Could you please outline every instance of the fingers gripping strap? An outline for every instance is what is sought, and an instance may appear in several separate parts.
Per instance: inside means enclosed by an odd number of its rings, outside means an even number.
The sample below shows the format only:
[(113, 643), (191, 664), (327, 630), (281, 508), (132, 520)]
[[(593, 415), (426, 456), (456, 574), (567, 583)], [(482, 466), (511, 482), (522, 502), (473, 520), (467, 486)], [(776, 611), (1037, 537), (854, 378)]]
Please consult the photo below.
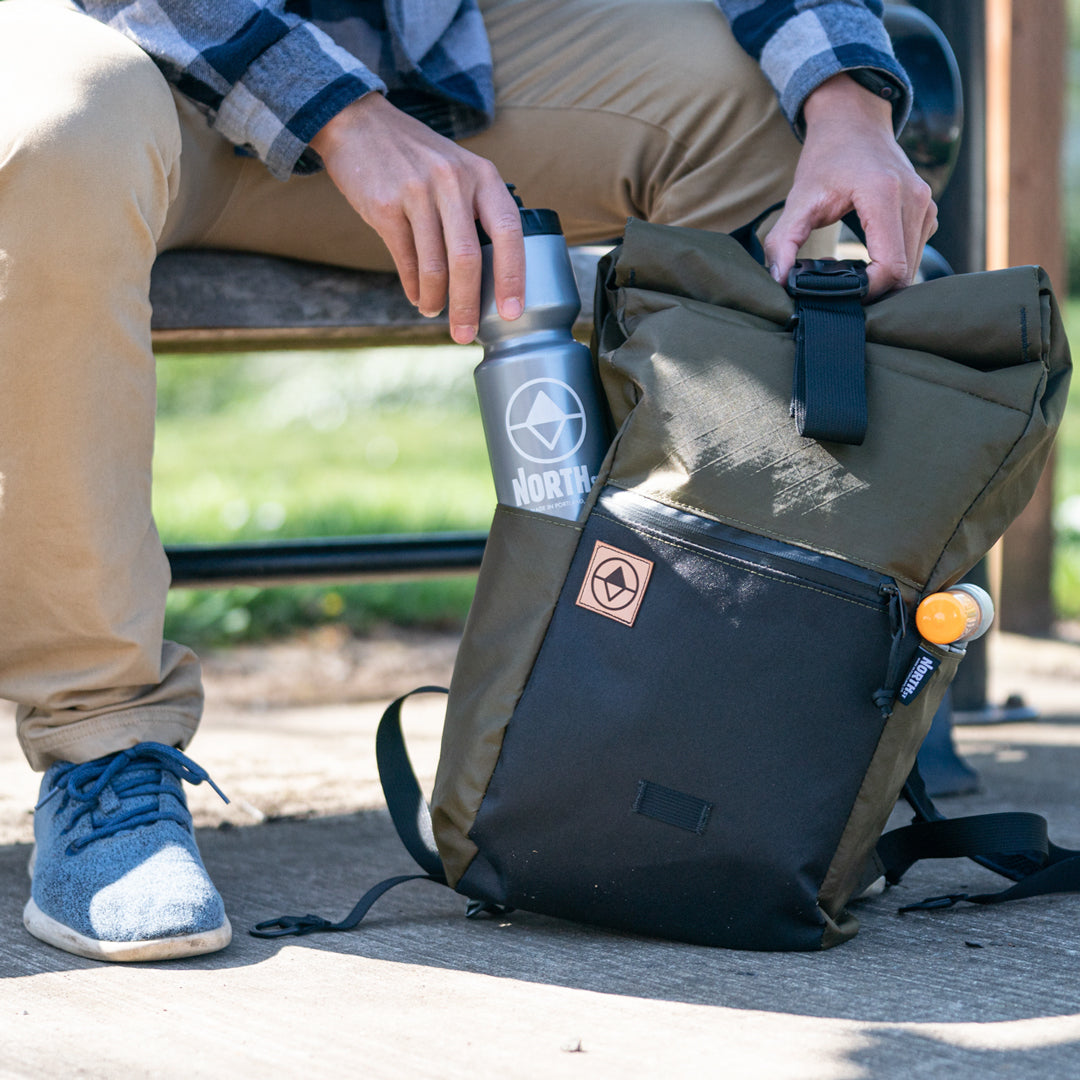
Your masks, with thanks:
[(861, 301), (868, 287), (864, 264), (855, 261), (799, 260), (789, 275), (788, 290), (796, 301), (796, 353), (791, 411), (800, 435), (819, 440), (859, 445), (864, 441), (868, 420), (865, 373), (865, 319)]
[(429, 810), (409, 759), (401, 727), (401, 708), (408, 698), (419, 693), (448, 693), (444, 687), (424, 686), (399, 698), (387, 707), (380, 722), (376, 737), (376, 757), (380, 778), (390, 815), (402, 841), (418, 865), (431, 877), (445, 881), (445, 872), (434, 838)]

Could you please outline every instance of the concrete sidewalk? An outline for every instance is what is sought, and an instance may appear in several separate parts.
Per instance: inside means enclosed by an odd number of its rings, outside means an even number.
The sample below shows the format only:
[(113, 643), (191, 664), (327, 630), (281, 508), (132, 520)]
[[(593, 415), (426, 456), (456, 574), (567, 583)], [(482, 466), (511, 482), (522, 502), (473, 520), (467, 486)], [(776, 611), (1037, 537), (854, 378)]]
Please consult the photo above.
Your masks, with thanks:
[[(21, 927), (35, 778), (24, 768), (8, 722), (0, 724), (0, 1077), (368, 1076), (373, 1078), (663, 1076), (813, 1078), (1070, 1077), (1080, 1074), (1080, 895), (898, 916), (895, 908), (911, 899), (959, 889), (995, 888), (999, 879), (964, 861), (924, 866), (912, 871), (901, 886), (858, 906), (863, 932), (851, 943), (819, 955), (739, 953), (644, 940), (516, 912), (506, 920), (462, 919), (463, 901), (423, 881), (406, 885), (383, 898), (361, 930), (278, 942), (258, 940), (245, 933), (257, 920), (288, 912), (314, 912), (340, 919), (369, 884), (413, 869), (381, 807), (373, 757), (373, 733), (382, 706), (395, 690), (447, 674), (454, 642), (427, 642), (414, 656), (402, 645), (400, 670), (383, 671), (382, 701), (352, 704), (319, 703), (331, 699), (364, 697), (349, 661), (336, 674), (310, 666), (342, 661), (332, 650), (312, 648), (307, 667), (292, 654), (254, 655), (210, 663), (208, 718), (193, 751), (234, 802), (226, 809), (204, 787), (190, 791), (205, 859), (222, 892), (236, 931), (229, 950), (179, 963), (112, 967), (66, 955), (34, 941)], [(1034, 809), (1050, 818), (1054, 840), (1080, 848), (1080, 646), (999, 635), (991, 644), (992, 701), (1018, 691), (1043, 714), (1038, 722), (957, 730), (959, 747), (981, 775), (980, 795), (949, 800), (942, 806), (951, 816), (994, 809)], [(418, 701), (406, 715), (417, 770), (430, 781), (439, 744), (439, 703)], [(290, 692), (286, 675), (294, 659), (300, 692)]]

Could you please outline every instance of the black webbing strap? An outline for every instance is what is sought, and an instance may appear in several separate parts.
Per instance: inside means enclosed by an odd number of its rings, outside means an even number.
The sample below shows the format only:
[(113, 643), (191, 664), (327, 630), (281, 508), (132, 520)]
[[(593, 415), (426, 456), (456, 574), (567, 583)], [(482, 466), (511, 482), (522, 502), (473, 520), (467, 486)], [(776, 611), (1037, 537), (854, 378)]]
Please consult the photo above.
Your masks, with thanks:
[(356, 927), (380, 897), (395, 886), (409, 881), (425, 880), (446, 886), (445, 871), (434, 840), (429, 811), (408, 756), (401, 725), (401, 710), (405, 701), (414, 694), (427, 692), (448, 693), (443, 687), (425, 686), (399, 698), (389, 705), (381, 718), (376, 735), (376, 758), (381, 782), (391, 818), (402, 841), (424, 873), (395, 876), (376, 884), (364, 894), (345, 918), (335, 923), (316, 915), (285, 916), (261, 922), (249, 931), (252, 936), (267, 938), (305, 935), (317, 932), (347, 931)]
[[(1048, 842), (1045, 863), (1009, 888), (997, 892), (978, 894), (957, 893), (931, 897), (900, 908), (900, 912), (946, 908), (961, 902), (989, 905), (1051, 893), (1080, 892), (1080, 852), (1068, 850)], [(960, 842), (956, 851), (943, 853), (940, 857), (946, 857), (950, 854), (972, 857), (976, 862), (983, 862), (973, 854), (969, 844)], [(962, 824), (965, 819), (954, 819), (956, 821), (933, 823), (932, 829), (949, 824)], [(997, 817), (1037, 817), (1037, 815), (986, 815)], [(1023, 826), (1017, 824), (1019, 842), (1024, 843), (1022, 836)], [(999, 857), (1009, 851), (1005, 848), (998, 851), (994, 857)], [(918, 857), (936, 857), (930, 854)], [(1023, 851), (1030, 849), (1018, 848)]]
[[(1018, 881), (1040, 869), (1042, 861), (1020, 853), (1007, 854), (1002, 851), (987, 855), (968, 855), (976, 863), (1014, 881)], [(938, 810), (927, 790), (916, 762), (903, 788), (903, 796), (912, 808), (917, 821), (936, 821), (945, 820), (945, 815)], [(1051, 853), (1056, 849), (1051, 842), (1048, 846)]]
[(928, 858), (962, 858), (1003, 853), (1022, 853), (1033, 856), (1041, 867), (1050, 853), (1046, 822), (1040, 815), (1028, 813), (994, 813), (927, 822), (919, 822), (887, 832), (878, 843), (877, 850), (890, 884), (895, 884), (916, 861)]
[(891, 831), (880, 838), (876, 850), (887, 880), (895, 885), (910, 866), (921, 859), (965, 857), (1017, 883), (999, 892), (970, 895), (962, 893), (931, 897), (899, 909), (903, 912), (946, 908), (962, 901), (986, 905), (1051, 893), (1080, 891), (1080, 852), (1063, 848), (1048, 840), (1046, 820), (1038, 814), (1015, 812), (989, 814), (949, 819), (940, 813), (927, 793), (916, 766), (905, 784), (904, 795), (916, 814), (914, 823)]
[(434, 838), (429, 810), (409, 759), (401, 727), (401, 709), (407, 698), (420, 693), (448, 693), (445, 687), (425, 686), (400, 697), (389, 705), (381, 718), (376, 737), (376, 757), (380, 779), (391, 817), (401, 839), (416, 862), (427, 875), (445, 881), (445, 872)]
[(800, 435), (822, 441), (860, 445), (865, 437), (868, 420), (865, 363), (865, 319), (861, 301), (869, 289), (864, 262), (852, 260), (798, 260), (790, 273), (787, 287), (795, 302), (796, 325), (795, 329), (796, 355), (791, 410)]
[(414, 880), (425, 880), (445, 885), (445, 879), (424, 874), (395, 876), (378, 883), (365, 893), (346, 917), (339, 922), (333, 923), (318, 915), (309, 914), (302, 916), (284, 916), (258, 923), (249, 932), (253, 937), (272, 938), (286, 936), (303, 936), (311, 933), (345, 931), (353, 929), (360, 923), (377, 900), (385, 893), (397, 885)]

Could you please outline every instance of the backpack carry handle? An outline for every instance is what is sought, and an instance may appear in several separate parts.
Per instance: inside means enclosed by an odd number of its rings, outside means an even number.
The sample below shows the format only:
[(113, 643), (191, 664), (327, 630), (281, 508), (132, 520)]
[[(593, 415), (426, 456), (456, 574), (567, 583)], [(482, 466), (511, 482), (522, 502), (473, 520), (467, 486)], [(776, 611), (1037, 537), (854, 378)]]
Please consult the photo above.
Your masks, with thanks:
[(795, 302), (795, 329), (796, 353), (791, 410), (801, 437), (860, 446), (865, 437), (868, 421), (865, 356), (865, 319), (862, 304), (869, 288), (865, 262), (859, 260), (805, 259), (796, 261), (788, 277), (787, 290)]
[[(790, 272), (785, 286), (795, 302), (796, 357), (790, 415), (795, 419), (800, 436), (822, 441), (859, 445), (864, 441), (868, 422), (865, 375), (865, 320), (862, 304), (869, 288), (865, 262), (859, 260), (799, 259)], [(765, 265), (765, 255), (757, 232), (765, 219), (785, 205), (779, 201), (761, 212), (753, 220), (730, 234), (757, 263)]]

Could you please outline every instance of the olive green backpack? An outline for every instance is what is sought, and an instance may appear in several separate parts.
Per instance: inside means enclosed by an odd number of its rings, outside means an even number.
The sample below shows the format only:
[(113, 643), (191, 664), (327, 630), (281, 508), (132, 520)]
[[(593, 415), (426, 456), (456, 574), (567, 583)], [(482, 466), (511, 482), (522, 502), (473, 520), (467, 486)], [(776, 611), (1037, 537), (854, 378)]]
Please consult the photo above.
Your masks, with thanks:
[[(802, 264), (786, 289), (766, 273), (751, 229), (724, 235), (630, 221), (623, 242), (599, 266), (594, 353), (611, 414), (613, 441), (581, 522), (498, 506), (452, 680), (430, 819), (400, 737), (401, 698), (387, 710), (378, 738), (379, 763), (394, 823), (425, 874), (470, 898), (469, 911), (522, 909), (695, 943), (750, 949), (818, 949), (846, 940), (858, 929), (846, 903), (882, 872), (893, 882), (921, 856), (972, 855), (1020, 883), (977, 902), (1080, 887), (1080, 858), (1047, 842), (1043, 819), (1025, 813), (941, 822), (914, 777), (907, 788), (918, 820), (880, 838), (963, 650), (920, 641), (912, 620), (919, 599), (955, 582), (981, 558), (1026, 504), (1039, 478), (1065, 405), (1070, 363), (1058, 309), (1045, 273), (1037, 267), (941, 278), (862, 305), (865, 278), (857, 264)], [(309, 916), (260, 924), (265, 935), (352, 928), (375, 899), (404, 876), (377, 885), (340, 924)]]

